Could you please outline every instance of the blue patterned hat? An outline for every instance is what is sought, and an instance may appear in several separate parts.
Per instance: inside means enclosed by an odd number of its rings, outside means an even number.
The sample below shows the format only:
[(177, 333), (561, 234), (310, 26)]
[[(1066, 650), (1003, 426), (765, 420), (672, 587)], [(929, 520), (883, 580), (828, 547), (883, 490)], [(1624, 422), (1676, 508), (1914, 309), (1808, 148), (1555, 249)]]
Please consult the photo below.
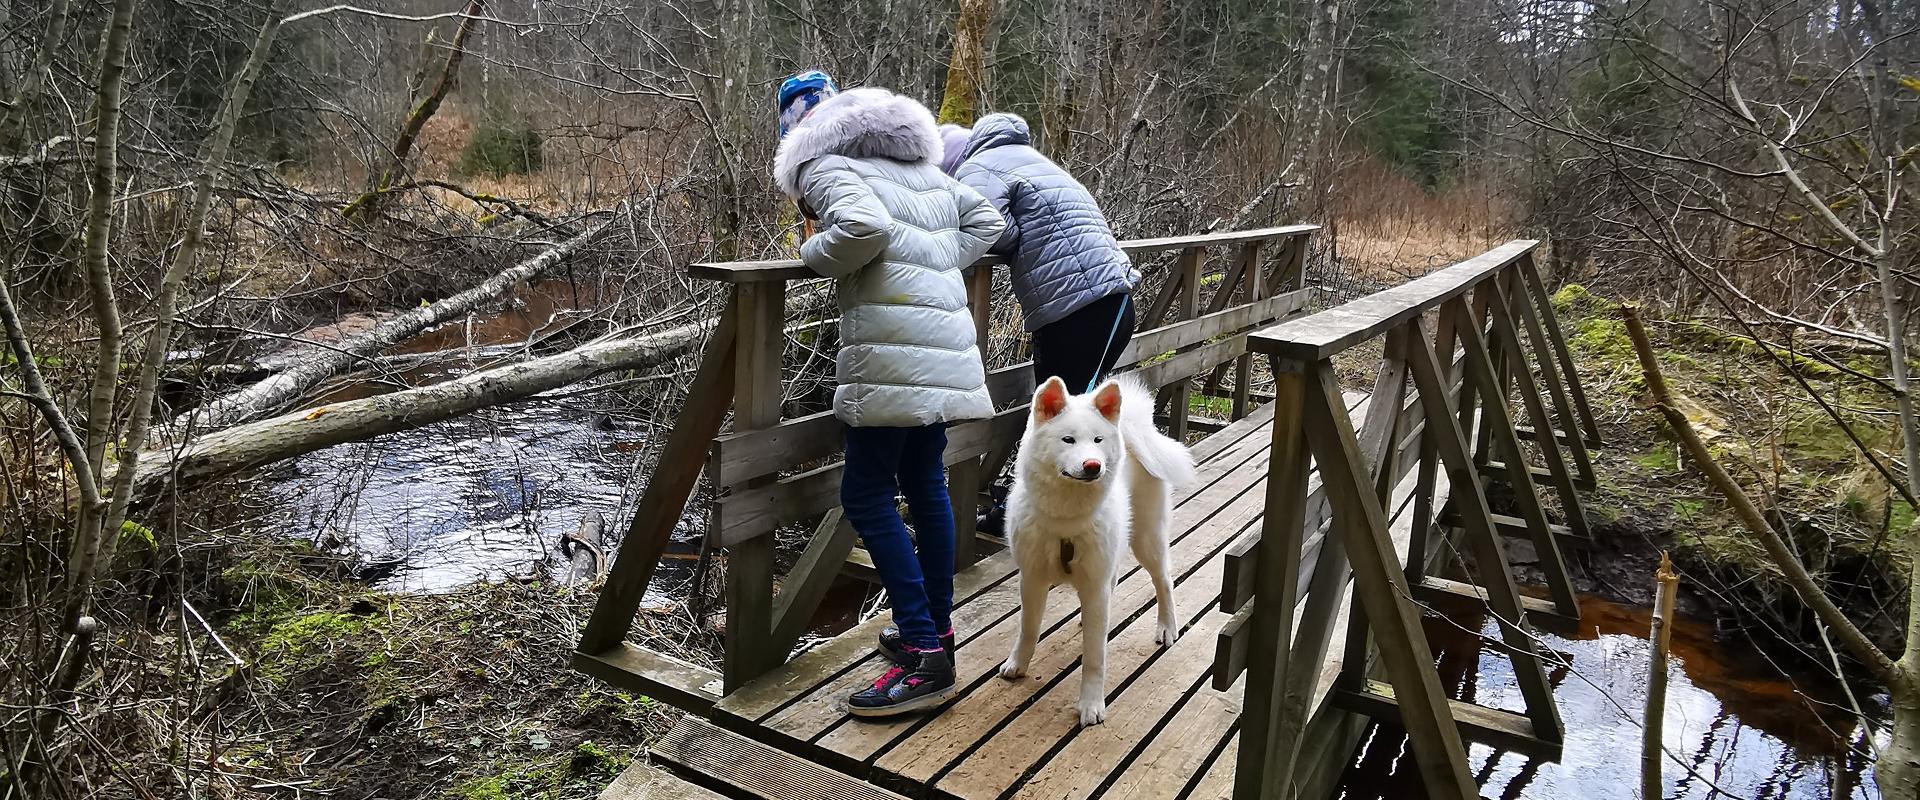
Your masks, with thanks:
[(836, 95), (839, 91), (837, 85), (830, 76), (820, 70), (809, 70), (786, 78), (780, 86), (778, 97), (778, 134), (782, 139), (815, 107)]

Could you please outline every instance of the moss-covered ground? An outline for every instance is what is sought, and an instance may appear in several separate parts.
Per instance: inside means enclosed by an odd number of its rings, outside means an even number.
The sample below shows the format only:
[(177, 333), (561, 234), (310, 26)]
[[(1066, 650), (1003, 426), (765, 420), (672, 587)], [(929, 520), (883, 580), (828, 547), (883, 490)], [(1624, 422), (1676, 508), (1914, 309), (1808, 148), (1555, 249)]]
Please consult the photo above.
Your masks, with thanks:
[[(564, 587), (514, 583), (481, 584), (439, 595), (374, 594), (355, 581), (331, 578), (302, 547), (265, 544), (226, 566), (203, 599), (211, 627), (242, 664), (211, 647), (195, 650), (207, 688), (196, 750), (213, 753), (206, 782), (222, 796), (258, 796), (262, 786), (294, 784), (315, 796), (564, 800), (595, 797), (671, 719), (668, 708), (573, 671), (567, 663), (594, 594)], [(154, 674), (174, 674), (174, 665), (155, 665)]]
[[(1716, 458), (1782, 527), (1814, 572), (1828, 581), (1830, 591), (1885, 644), (1898, 633), (1891, 614), (1903, 612), (1913, 509), (1893, 492), (1841, 426), (1843, 422), (1885, 464), (1899, 453), (1890, 394), (1870, 378), (1887, 374), (1887, 363), (1853, 354), (1797, 350), (1779, 342), (1760, 343), (1737, 330), (1693, 320), (1668, 320), (1643, 312), (1662, 366), (1687, 415)], [(1777, 568), (1675, 445), (1646, 396), (1643, 375), (1615, 303), (1575, 285), (1559, 290), (1554, 301), (1608, 444), (1594, 454), (1600, 487), (1589, 495), (1588, 509), (1604, 548), (1639, 544), (1671, 550), (1695, 596), (1734, 623), (1762, 626), (1793, 639), (1798, 631), (1810, 631)], [(1837, 421), (1795, 379), (1795, 374), (1838, 411)], [(1639, 575), (1616, 572), (1601, 579), (1615, 583), (1647, 583)], [(1622, 595), (1638, 596), (1637, 587), (1620, 586)]]

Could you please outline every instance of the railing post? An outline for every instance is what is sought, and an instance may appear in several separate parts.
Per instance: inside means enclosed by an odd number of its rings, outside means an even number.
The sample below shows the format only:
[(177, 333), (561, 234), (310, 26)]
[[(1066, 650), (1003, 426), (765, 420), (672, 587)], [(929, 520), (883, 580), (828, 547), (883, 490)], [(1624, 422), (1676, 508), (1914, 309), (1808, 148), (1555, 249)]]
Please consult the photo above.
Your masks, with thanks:
[[(1205, 250), (1201, 248), (1190, 248), (1182, 252), (1178, 265), (1182, 288), (1178, 318), (1182, 321), (1193, 319), (1198, 315), (1200, 282), (1205, 262)], [(1172, 406), (1169, 412), (1169, 435), (1176, 440), (1184, 440), (1187, 434), (1190, 409), (1191, 380), (1182, 378), (1171, 386)]]
[[(984, 456), (965, 460), (952, 466), (949, 471), (951, 504), (955, 522), (955, 550), (956, 570), (970, 566), (978, 560), (977, 517), (982, 491), (993, 476), (986, 474)], [(976, 343), (984, 364), (990, 346), (993, 267), (976, 264), (967, 278), (969, 306), (976, 330)]]
[(1255, 585), (1261, 587), (1251, 613), (1248, 670), (1233, 797), (1281, 800), (1289, 795), (1290, 772), (1280, 763), (1281, 751), (1308, 720), (1288, 718), (1283, 698), (1290, 679), (1290, 660), (1307, 494), (1308, 456), (1302, 421), (1309, 366), (1271, 359), (1275, 380), (1275, 409), (1261, 546), (1255, 555)]
[(576, 649), (583, 654), (600, 654), (621, 643), (632, 626), (633, 616), (644, 597), (655, 568), (700, 478), (704, 453), (720, 429), (734, 396), (736, 337), (739, 313), (730, 305), (714, 329), (676, 421), (626, 530), (626, 534)]
[[(772, 613), (775, 536), (769, 531), (728, 548), (724, 677), (728, 693), (777, 665), (784, 654), (773, 648)], [(736, 370), (735, 428), (739, 431), (756, 430), (778, 424), (781, 411), (785, 281), (744, 283), (735, 290), (733, 300), (739, 325)], [(724, 529), (717, 517), (724, 512), (716, 508), (715, 530)], [(772, 475), (746, 487), (774, 480)]]

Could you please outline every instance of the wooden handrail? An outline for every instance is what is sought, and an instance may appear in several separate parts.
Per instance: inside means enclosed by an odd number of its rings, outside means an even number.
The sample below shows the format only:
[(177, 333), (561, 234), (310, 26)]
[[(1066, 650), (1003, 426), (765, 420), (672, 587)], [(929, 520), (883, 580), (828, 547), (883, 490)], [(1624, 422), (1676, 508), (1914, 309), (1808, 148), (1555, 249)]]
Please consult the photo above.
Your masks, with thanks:
[(1488, 277), (1531, 253), (1540, 242), (1536, 240), (1514, 240), (1480, 255), (1409, 282), (1316, 314), (1284, 322), (1255, 333), (1249, 338), (1252, 351), (1301, 362), (1318, 362), (1379, 336), (1407, 320), (1434, 309), (1474, 287)]
[[(732, 284), (817, 279), (821, 277), (797, 259), (694, 263), (688, 267), (688, 274), (694, 278)], [(1121, 249), (1131, 255), (1135, 254), (1278, 239), (1310, 234), (1320, 229), (1317, 225), (1300, 224), (1252, 230), (1120, 241)], [(978, 261), (975, 265), (996, 266), (1006, 263), (1003, 258), (990, 255)]]

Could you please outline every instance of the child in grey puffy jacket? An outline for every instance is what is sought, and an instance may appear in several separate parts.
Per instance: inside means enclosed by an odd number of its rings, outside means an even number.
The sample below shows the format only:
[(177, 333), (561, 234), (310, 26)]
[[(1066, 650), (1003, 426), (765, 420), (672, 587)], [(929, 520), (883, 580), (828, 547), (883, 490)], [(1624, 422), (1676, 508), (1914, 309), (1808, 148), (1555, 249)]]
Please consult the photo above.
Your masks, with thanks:
[[(954, 693), (951, 618), (955, 532), (944, 470), (945, 424), (993, 415), (962, 273), (1000, 237), (1005, 222), (985, 199), (940, 171), (941, 145), (931, 112), (917, 102), (877, 88), (843, 91), (808, 111), (781, 141), (774, 165), (775, 180), (821, 227), (800, 249), (804, 264), (835, 280), (841, 315), (834, 412), (848, 426), (841, 495), (846, 517), (862, 538), (889, 594), (895, 626), (882, 634), (879, 646), (897, 665), (847, 701), (850, 714), (882, 717), (937, 705)], [(896, 494), (904, 494), (918, 534), (917, 548), (895, 507)]]

